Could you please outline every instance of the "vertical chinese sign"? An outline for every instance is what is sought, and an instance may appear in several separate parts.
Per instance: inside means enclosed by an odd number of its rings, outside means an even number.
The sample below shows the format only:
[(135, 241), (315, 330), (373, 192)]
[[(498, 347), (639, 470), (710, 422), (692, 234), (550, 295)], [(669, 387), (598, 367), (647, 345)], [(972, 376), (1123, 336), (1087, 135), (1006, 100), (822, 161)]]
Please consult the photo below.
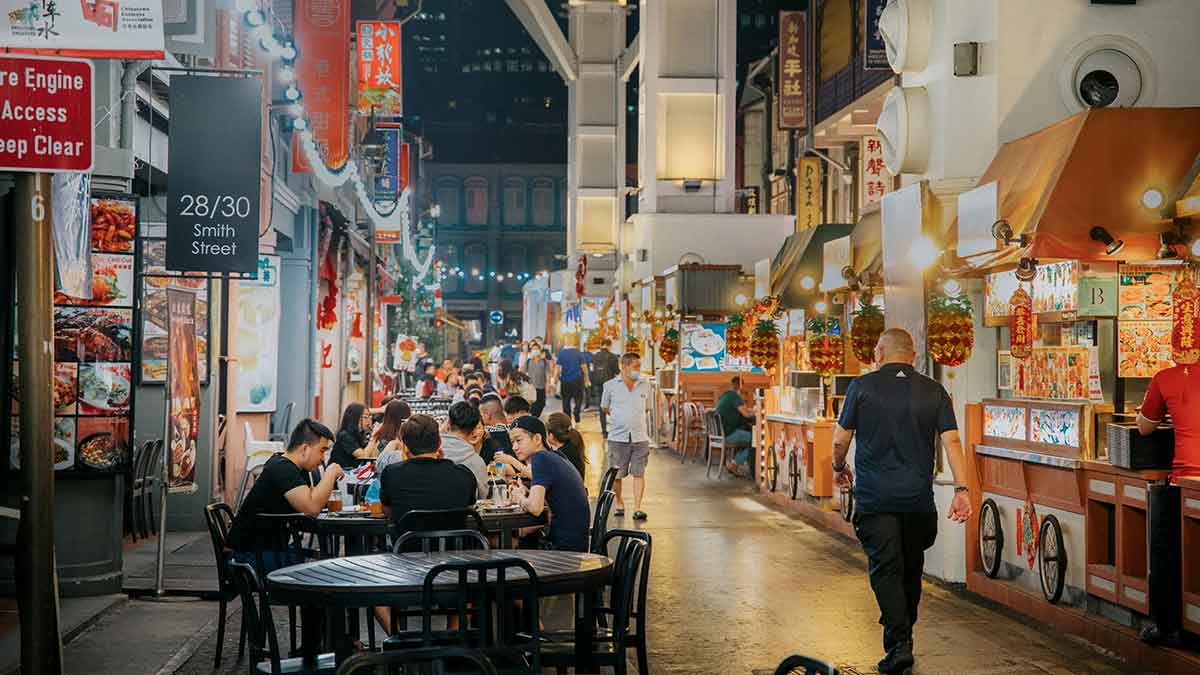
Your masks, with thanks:
[(863, 70), (891, 70), (887, 55), (885, 42), (879, 28), (879, 20), (889, 0), (863, 0), (862, 18), (863, 22)]
[(806, 37), (806, 13), (802, 11), (781, 11), (779, 19), (779, 80), (780, 84), (779, 99), (778, 126), (782, 129), (803, 129), (807, 126), (805, 92)]
[(877, 136), (865, 136), (859, 144), (860, 152), (859, 162), (860, 174), (859, 178), (860, 192), (859, 204), (861, 209), (871, 204), (879, 202), (893, 187), (893, 175), (887, 170), (884, 160), (881, 139)]
[[(295, 39), (300, 56), (296, 64), (296, 77), (315, 142), (325, 163), (336, 170), (348, 160), (348, 133), (349, 94), (347, 84), (350, 79), (350, 0), (297, 0), (295, 15)], [(309, 172), (310, 168), (300, 145), (300, 135), (293, 135), (293, 172)]]
[(373, 112), (377, 115), (387, 117), (401, 116), (403, 112), (401, 82), (401, 26), (399, 22), (359, 21), (357, 25), (358, 47), (358, 111), (366, 116)]
[(797, 168), (796, 221), (796, 232), (803, 232), (813, 228), (821, 223), (823, 218), (821, 177), (822, 167), (822, 159), (815, 157), (804, 157), (799, 160)]
[(168, 489), (173, 492), (190, 492), (196, 489), (195, 471), (196, 467), (200, 393), (199, 388), (197, 339), (196, 332), (196, 296), (193, 290), (167, 288), (168, 335), (168, 408), (167, 412), (168, 456)]

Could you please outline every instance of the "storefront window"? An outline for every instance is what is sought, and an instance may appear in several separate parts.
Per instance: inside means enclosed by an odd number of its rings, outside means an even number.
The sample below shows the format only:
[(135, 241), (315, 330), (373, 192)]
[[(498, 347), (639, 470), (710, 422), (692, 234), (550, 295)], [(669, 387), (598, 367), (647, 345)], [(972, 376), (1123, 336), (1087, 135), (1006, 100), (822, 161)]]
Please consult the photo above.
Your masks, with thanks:
[(465, 183), (466, 225), (483, 225), (487, 223), (488, 207), (488, 188), (486, 179), (479, 177), (466, 179)]
[(506, 225), (517, 226), (523, 226), (527, 221), (527, 216), (525, 186), (525, 181), (518, 178), (510, 178), (505, 180), (504, 191), (504, 221)]
[(554, 224), (554, 182), (549, 179), (534, 179), (532, 193), (533, 225), (538, 226), (550, 226)]

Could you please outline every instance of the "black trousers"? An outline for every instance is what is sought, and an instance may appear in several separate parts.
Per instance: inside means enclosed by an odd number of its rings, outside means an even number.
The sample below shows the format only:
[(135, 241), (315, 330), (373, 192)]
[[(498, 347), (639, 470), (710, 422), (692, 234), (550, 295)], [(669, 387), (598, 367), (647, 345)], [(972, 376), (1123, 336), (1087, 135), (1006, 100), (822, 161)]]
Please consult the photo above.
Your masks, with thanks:
[(545, 407), (546, 401), (546, 388), (536, 388), (536, 400), (531, 405), (531, 414), (536, 417), (540, 417)]
[(583, 380), (579, 379), (571, 382), (560, 381), (560, 394), (562, 402), (563, 412), (573, 417), (574, 421), (578, 423), (581, 419), (581, 414), (583, 405), (584, 387)]
[(889, 651), (898, 644), (912, 640), (912, 628), (916, 624), (922, 588), (924, 553), (934, 542), (937, 534), (938, 514), (934, 512), (922, 513), (875, 513), (857, 514), (854, 518), (855, 531), (868, 558), (870, 582), (880, 609), (884, 651)]
[(1182, 608), (1180, 603), (1182, 571), (1179, 553), (1181, 549), (1180, 515), (1181, 511), (1181, 493), (1178, 485), (1154, 485), (1149, 488), (1148, 501), (1148, 550), (1149, 556), (1148, 601), (1150, 615), (1163, 633), (1173, 633), (1182, 627)]

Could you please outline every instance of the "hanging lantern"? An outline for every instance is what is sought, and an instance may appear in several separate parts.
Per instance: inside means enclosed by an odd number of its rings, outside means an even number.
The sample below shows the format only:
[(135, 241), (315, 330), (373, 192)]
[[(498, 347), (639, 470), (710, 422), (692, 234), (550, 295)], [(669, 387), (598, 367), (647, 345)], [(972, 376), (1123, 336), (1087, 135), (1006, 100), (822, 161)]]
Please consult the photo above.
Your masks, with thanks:
[(668, 328), (665, 332), (663, 339), (659, 346), (659, 355), (666, 364), (672, 363), (675, 359), (678, 353), (680, 345), (678, 331), (674, 328)]
[(769, 319), (763, 319), (755, 326), (753, 338), (751, 338), (749, 351), (752, 365), (767, 370), (774, 368), (778, 364), (780, 348), (776, 323)]
[(814, 370), (824, 377), (839, 372), (843, 369), (843, 343), (839, 321), (835, 318), (818, 315), (809, 321), (808, 326), (809, 333), (808, 340), (809, 360)]
[(1031, 355), (1034, 328), (1032, 310), (1032, 301), (1030, 296), (1023, 288), (1018, 288), (1010, 298), (1009, 304), (1010, 326), (1010, 352), (1013, 358), (1023, 360)]
[(740, 357), (748, 355), (750, 347), (750, 338), (746, 323), (746, 316), (739, 312), (730, 315), (727, 319), (726, 334), (726, 352), (729, 356)]
[(969, 298), (964, 294), (954, 296), (939, 294), (930, 301), (927, 312), (928, 320), (928, 329), (927, 342), (928, 350), (935, 363), (951, 367), (960, 365), (970, 357), (974, 342), (972, 308)]
[(625, 353), (635, 353), (640, 355), (642, 350), (641, 347), (641, 340), (637, 335), (631, 334), (627, 336), (625, 343)]
[(862, 364), (870, 364), (874, 362), (874, 350), (885, 327), (884, 315), (881, 309), (871, 301), (871, 294), (865, 293), (860, 298), (860, 307), (854, 314), (854, 320), (850, 336), (854, 355)]
[(1196, 364), (1200, 359), (1200, 294), (1195, 283), (1192, 270), (1188, 268), (1181, 276), (1172, 295), (1173, 315), (1171, 339), (1173, 359), (1177, 364), (1188, 365)]

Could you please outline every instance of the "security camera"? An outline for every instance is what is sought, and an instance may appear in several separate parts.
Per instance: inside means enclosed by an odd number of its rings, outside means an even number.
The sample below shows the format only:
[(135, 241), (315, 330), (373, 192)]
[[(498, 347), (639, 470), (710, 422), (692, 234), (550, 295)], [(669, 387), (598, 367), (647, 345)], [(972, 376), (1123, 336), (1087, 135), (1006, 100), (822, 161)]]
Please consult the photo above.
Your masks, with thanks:
[(1127, 54), (1117, 49), (1105, 48), (1090, 53), (1080, 63), (1076, 69), (1074, 78), (1075, 94), (1082, 105), (1089, 108), (1120, 107), (1128, 107), (1134, 105), (1138, 100), (1142, 90), (1142, 75), (1136, 62)]

